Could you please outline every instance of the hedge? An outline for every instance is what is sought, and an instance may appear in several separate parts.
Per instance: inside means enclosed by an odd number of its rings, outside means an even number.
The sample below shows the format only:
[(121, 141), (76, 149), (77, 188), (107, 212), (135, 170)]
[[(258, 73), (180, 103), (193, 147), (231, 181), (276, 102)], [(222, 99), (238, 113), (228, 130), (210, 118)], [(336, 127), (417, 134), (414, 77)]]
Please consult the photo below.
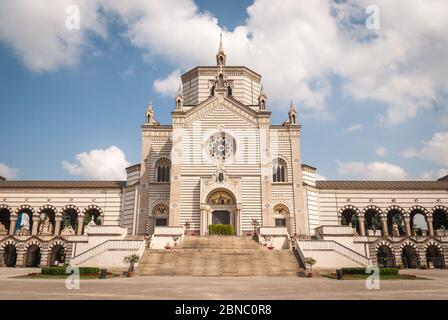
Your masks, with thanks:
[(233, 225), (229, 224), (212, 224), (210, 225), (209, 226), (209, 235), (234, 235), (234, 229)]
[[(41, 273), (45, 275), (67, 275), (71, 273), (66, 273), (66, 271), (67, 267), (63, 266), (56, 266), (54, 267), (42, 267), (41, 269)], [(100, 268), (92, 267), (79, 267), (79, 271), (80, 275), (95, 275), (100, 273)]]
[[(356, 268), (342, 268), (343, 275), (344, 274), (360, 274), (365, 275), (369, 273), (366, 273), (366, 268), (360, 267)], [(399, 271), (397, 268), (379, 268), (380, 272), (380, 275), (398, 275)]]

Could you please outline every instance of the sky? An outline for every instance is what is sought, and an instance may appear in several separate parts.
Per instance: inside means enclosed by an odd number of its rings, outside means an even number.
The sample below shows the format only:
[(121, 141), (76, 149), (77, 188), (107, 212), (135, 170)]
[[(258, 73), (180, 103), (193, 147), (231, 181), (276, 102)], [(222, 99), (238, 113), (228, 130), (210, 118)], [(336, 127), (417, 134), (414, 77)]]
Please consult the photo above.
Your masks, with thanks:
[(446, 59), (448, 47), (448, 3), (444, 0), (345, 0), (316, 0), (308, 1), (286, 0), (223, 1), (211, 0), (127, 0), (1, 0), (0, 6), (0, 177), (23, 180), (112, 180), (125, 178), (125, 167), (140, 162), (140, 125), (144, 122), (146, 106), (152, 101), (156, 118), (161, 124), (169, 124), (180, 75), (197, 65), (213, 65), (221, 32), (228, 65), (245, 65), (261, 74), (272, 116), (271, 123), (280, 124), (286, 119), (291, 98), (296, 105), (302, 127), (302, 162), (318, 168), (319, 179), (433, 180), (448, 174), (448, 66)]

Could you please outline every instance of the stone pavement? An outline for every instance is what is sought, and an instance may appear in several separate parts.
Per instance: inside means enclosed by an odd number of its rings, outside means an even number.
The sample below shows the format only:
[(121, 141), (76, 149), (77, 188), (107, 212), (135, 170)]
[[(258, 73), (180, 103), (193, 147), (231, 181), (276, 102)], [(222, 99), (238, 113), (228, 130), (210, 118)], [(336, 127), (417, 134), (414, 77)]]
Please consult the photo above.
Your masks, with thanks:
[(177, 276), (120, 278), (102, 280), (82, 280), (80, 290), (70, 290), (66, 289), (64, 280), (24, 279), (9, 278), (14, 274), (26, 273), (30, 270), (0, 268), (0, 299), (172, 299), (176, 300), (189, 299), (227, 299), (231, 300), (246, 299), (412, 299), (448, 299), (448, 270), (414, 270), (406, 272), (430, 278), (430, 280), (382, 280), (380, 290), (366, 290), (363, 280), (340, 281), (324, 278), (270, 277), (184, 277)]

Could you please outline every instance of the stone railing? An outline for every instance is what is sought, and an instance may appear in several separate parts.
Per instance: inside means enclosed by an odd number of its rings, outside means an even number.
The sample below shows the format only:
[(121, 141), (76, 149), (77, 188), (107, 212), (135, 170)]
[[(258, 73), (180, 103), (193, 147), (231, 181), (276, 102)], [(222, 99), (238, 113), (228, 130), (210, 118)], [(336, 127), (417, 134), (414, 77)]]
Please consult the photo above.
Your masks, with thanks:
[(169, 236), (179, 235), (183, 235), (184, 231), (183, 227), (177, 227), (175, 226), (171, 227), (167, 226), (159, 227), (161, 226), (156, 226), (154, 229), (154, 234), (155, 236), (159, 236), (164, 235), (164, 236), (168, 235)]
[(96, 225), (92, 225), (90, 226), (86, 226), (85, 229), (85, 234), (92, 235), (124, 235), (124, 237), (127, 233), (127, 228), (125, 228), (118, 226), (108, 226)]
[(301, 241), (297, 241), (299, 246), (303, 251), (312, 250), (330, 250), (335, 251), (350, 258), (351, 259), (361, 264), (366, 266), (370, 265), (370, 260), (366, 256), (362, 255), (355, 251), (349, 248), (344, 246), (337, 242), (332, 240), (313, 240)]
[(140, 252), (140, 257), (143, 252), (145, 248), (145, 240), (108, 240), (74, 257), (70, 259), (70, 264), (75, 266), (91, 258), (109, 250), (137, 250), (137, 252)]
[(288, 232), (286, 227), (259, 227), (259, 234), (262, 236), (288, 236)]
[(354, 233), (353, 228), (350, 226), (320, 226), (316, 228), (315, 227), (315, 231), (319, 233), (321, 235), (336, 235), (340, 236), (345, 235), (352, 236)]

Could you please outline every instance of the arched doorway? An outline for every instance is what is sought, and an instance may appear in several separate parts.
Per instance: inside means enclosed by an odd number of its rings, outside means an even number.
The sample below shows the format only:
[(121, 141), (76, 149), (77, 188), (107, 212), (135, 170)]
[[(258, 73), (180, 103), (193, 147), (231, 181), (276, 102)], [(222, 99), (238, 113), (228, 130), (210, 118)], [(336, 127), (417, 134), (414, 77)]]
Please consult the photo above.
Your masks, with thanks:
[(56, 213), (54, 209), (50, 208), (45, 208), (40, 211), (40, 218), (39, 235), (52, 235), (54, 234)]
[(359, 236), (360, 233), (358, 216), (357, 212), (353, 209), (346, 209), (342, 211), (341, 216), (341, 225), (346, 226), (350, 226), (356, 231)]
[(403, 236), (407, 233), (406, 232), (404, 221), (402, 214), (399, 210), (395, 209), (391, 210), (387, 213), (387, 220), (388, 234), (391, 236)]
[(289, 208), (286, 205), (280, 204), (278, 204), (274, 206), (273, 212), (273, 216), (276, 228), (277, 227), (286, 227), (290, 235), (291, 233), (292, 235), (291, 220)]
[(414, 269), (418, 268), (419, 264), (419, 260), (417, 251), (415, 247), (411, 245), (404, 245), (402, 249), (401, 255), (403, 267), (406, 268)]
[(3, 253), (3, 258), (4, 266), (9, 267), (14, 267), (16, 266), (17, 256), (17, 249), (15, 245), (11, 244), (8, 244), (4, 246)]
[(32, 245), (29, 245), (26, 252), (24, 262), (25, 260), (25, 266), (28, 267), (36, 268), (40, 266), (41, 258), (41, 249), (39, 245), (35, 244), (30, 244)]
[(169, 210), (168, 206), (165, 204), (157, 204), (153, 209), (152, 214), (153, 218), (155, 221), (154, 225), (157, 226), (168, 226)]
[(236, 204), (235, 199), (231, 193), (225, 190), (216, 190), (211, 193), (207, 199), (207, 203), (210, 207), (209, 218), (209, 225), (229, 225), (233, 226), (234, 231), (236, 232), (237, 220)]
[(441, 250), (437, 245), (431, 244), (426, 249), (426, 259), (428, 268), (437, 268), (441, 269), (445, 268), (445, 266), (443, 254)]
[(51, 247), (50, 258), (50, 266), (60, 266), (65, 264), (66, 253), (66, 249), (64, 245), (60, 244), (56, 244)]
[(391, 267), (395, 267), (395, 261), (393, 253), (390, 247), (386, 245), (380, 245), (377, 250), (377, 257), (378, 267), (382, 268)]

